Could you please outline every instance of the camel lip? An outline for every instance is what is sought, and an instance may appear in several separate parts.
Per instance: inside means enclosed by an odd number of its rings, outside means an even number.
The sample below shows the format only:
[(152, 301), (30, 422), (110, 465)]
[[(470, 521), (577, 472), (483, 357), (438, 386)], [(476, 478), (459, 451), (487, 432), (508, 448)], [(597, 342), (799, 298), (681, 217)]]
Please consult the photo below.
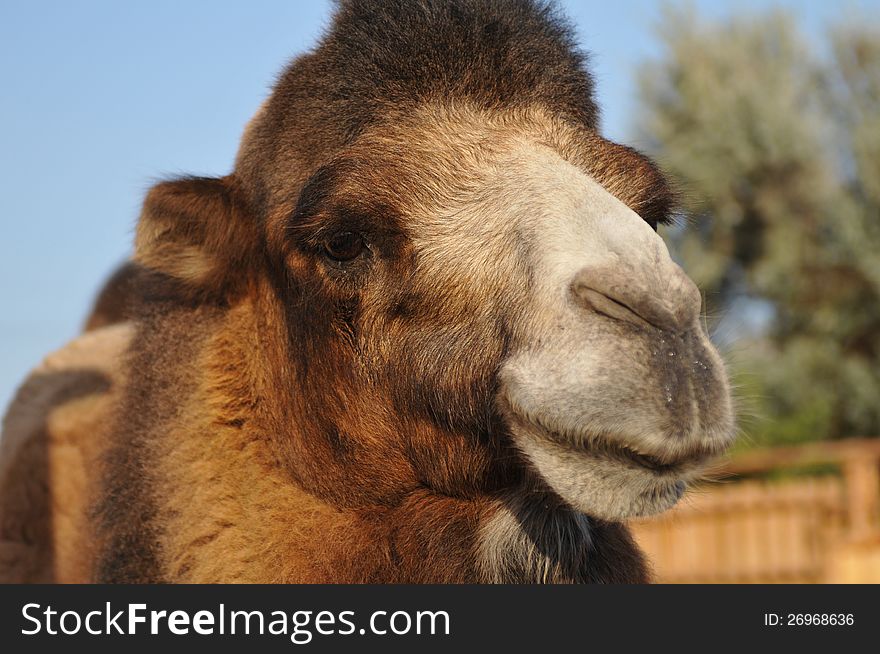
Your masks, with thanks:
[(508, 415), (516, 421), (529, 428), (538, 436), (556, 445), (577, 454), (603, 458), (619, 464), (632, 464), (658, 475), (682, 475), (700, 467), (719, 452), (713, 447), (700, 447), (691, 452), (670, 459), (638, 450), (625, 443), (616, 442), (601, 433), (575, 434), (558, 431), (547, 426), (540, 421), (517, 410), (508, 399), (505, 403)]

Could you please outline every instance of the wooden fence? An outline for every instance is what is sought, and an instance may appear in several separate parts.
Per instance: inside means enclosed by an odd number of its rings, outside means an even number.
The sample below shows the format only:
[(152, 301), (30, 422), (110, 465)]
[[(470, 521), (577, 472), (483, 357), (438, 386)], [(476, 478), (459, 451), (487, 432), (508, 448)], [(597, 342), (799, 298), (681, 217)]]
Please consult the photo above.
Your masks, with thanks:
[[(676, 508), (658, 517), (633, 521), (636, 537), (651, 560), (659, 583), (758, 583), (789, 582), (817, 583), (852, 582), (880, 583), (880, 439), (857, 439), (746, 453), (725, 463), (717, 476), (724, 480), (705, 484), (689, 492)], [(823, 471), (774, 479), (778, 472), (811, 469)]]

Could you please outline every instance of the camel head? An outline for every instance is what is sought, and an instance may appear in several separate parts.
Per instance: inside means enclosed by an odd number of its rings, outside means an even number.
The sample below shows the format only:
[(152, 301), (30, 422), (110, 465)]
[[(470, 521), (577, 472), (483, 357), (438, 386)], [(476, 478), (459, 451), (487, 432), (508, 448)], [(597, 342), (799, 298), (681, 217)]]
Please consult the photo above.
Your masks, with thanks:
[[(725, 369), (700, 320), (701, 293), (670, 255), (656, 229), (673, 211), (669, 186), (647, 157), (600, 136), (589, 76), (564, 21), (533, 3), (513, 3), (500, 14), (487, 3), (389, 3), (381, 9), (363, 2), (342, 2), (334, 25), (316, 50), (293, 62), (245, 132), (234, 172), (226, 178), (167, 181), (150, 192), (138, 230), (137, 260), (166, 280), (185, 303), (212, 303), (232, 315), (248, 314), (246, 348), (238, 337), (239, 395), (222, 406), (252, 407), (294, 477), (305, 489), (341, 504), (387, 503), (421, 485), (455, 496), (540, 491), (587, 515), (611, 521), (662, 511), (674, 504), (708, 459), (730, 444), (734, 426)], [(449, 28), (440, 35), (433, 27), (441, 18)]]

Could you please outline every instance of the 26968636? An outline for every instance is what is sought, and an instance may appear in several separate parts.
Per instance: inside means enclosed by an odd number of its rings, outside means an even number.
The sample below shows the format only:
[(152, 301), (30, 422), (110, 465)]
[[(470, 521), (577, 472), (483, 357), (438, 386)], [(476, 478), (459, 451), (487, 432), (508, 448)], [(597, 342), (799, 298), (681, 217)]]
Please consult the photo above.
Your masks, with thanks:
[(850, 626), (855, 625), (854, 614), (850, 613), (764, 613), (764, 622), (765, 626)]

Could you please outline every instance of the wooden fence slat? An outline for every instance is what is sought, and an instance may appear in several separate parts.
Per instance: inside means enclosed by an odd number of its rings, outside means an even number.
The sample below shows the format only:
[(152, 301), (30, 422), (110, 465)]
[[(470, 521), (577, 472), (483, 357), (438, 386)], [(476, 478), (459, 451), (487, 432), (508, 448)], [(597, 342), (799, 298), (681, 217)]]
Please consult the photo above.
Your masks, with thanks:
[(811, 445), (804, 448), (785, 448), (780, 452), (754, 453), (728, 464), (728, 470), (741, 470), (753, 474), (787, 466), (828, 462), (840, 466), (841, 475), (805, 476), (779, 481), (757, 480), (731, 480), (699, 487), (688, 493), (679, 506), (661, 516), (635, 521), (632, 525), (637, 539), (651, 560), (659, 582), (792, 582), (849, 581), (880, 576), (880, 440), (859, 440)]

